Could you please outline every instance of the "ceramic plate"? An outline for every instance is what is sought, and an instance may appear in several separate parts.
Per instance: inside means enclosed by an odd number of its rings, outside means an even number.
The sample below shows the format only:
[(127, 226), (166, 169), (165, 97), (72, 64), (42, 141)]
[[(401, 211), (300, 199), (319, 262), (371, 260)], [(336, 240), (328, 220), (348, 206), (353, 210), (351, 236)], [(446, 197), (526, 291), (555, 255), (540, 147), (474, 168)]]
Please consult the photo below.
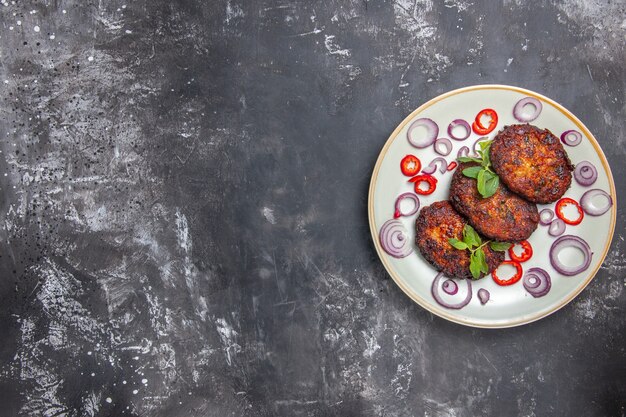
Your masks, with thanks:
[[(435, 314), (454, 322), (475, 327), (501, 328), (526, 324), (551, 314), (571, 301), (587, 286), (602, 264), (611, 243), (616, 219), (616, 191), (610, 168), (598, 142), (580, 120), (562, 106), (550, 99), (534, 92), (515, 87), (499, 85), (484, 85), (464, 88), (446, 93), (427, 102), (412, 113), (396, 128), (382, 149), (374, 169), (370, 185), (368, 207), (371, 232), (378, 254), (387, 270), (399, 287), (418, 304)], [(548, 227), (540, 225), (528, 240), (534, 249), (533, 257), (522, 264), (524, 271), (532, 267), (541, 267), (550, 274), (552, 285), (550, 291), (542, 297), (533, 297), (524, 288), (521, 280), (510, 286), (498, 286), (490, 275), (472, 282), (472, 299), (466, 306), (457, 310), (444, 308), (435, 301), (431, 292), (432, 283), (438, 272), (420, 254), (414, 243), (416, 214), (399, 218), (407, 232), (413, 253), (403, 258), (395, 258), (387, 254), (380, 245), (379, 232), (384, 222), (393, 218), (396, 198), (402, 193), (413, 192), (414, 187), (400, 171), (400, 162), (405, 155), (412, 154), (418, 157), (424, 167), (437, 156), (432, 146), (420, 149), (414, 147), (407, 141), (407, 132), (411, 122), (421, 117), (433, 119), (439, 127), (439, 137), (447, 136), (447, 126), (455, 119), (464, 119), (471, 125), (478, 113), (485, 108), (494, 109), (498, 115), (498, 126), (488, 135), (490, 139), (506, 125), (519, 123), (513, 116), (513, 108), (520, 99), (531, 96), (539, 100), (543, 107), (539, 116), (531, 123), (541, 128), (547, 128), (558, 137), (567, 130), (576, 130), (582, 134), (582, 142), (576, 146), (564, 146), (573, 164), (586, 160), (594, 164), (598, 172), (597, 182), (587, 188), (574, 181), (565, 195), (579, 202), (584, 191), (598, 188), (610, 194), (613, 200), (612, 208), (599, 217), (586, 215), (578, 226), (568, 225), (564, 234), (580, 236), (589, 244), (593, 253), (591, 264), (585, 271), (573, 276), (560, 275), (549, 263), (549, 249), (556, 238), (548, 235)], [(438, 181), (435, 193), (419, 197), (422, 208), (434, 202), (448, 199), (449, 187), (453, 171), (442, 173), (438, 170), (433, 174)], [(465, 141), (452, 140), (453, 150), (445, 158), (449, 163), (455, 160), (459, 149), (463, 146), (470, 147), (481, 135), (473, 133)], [(560, 252), (559, 259), (567, 265), (577, 265), (582, 257), (580, 251), (568, 248)], [(476, 292), (482, 288), (490, 292), (490, 299), (485, 305), (481, 304)], [(452, 300), (457, 301), (464, 296), (466, 285), (459, 281), (459, 293)], [(555, 208), (554, 204), (538, 205), (538, 209)]]

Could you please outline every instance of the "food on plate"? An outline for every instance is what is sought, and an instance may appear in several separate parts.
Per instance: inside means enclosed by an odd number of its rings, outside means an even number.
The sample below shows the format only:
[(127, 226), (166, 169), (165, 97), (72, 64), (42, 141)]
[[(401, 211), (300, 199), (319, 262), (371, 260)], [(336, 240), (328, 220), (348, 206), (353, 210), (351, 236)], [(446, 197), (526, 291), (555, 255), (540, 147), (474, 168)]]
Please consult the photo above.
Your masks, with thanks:
[(477, 188), (477, 180), (463, 174), (468, 168), (481, 169), (480, 165), (474, 162), (467, 163), (461, 163), (453, 175), (451, 182), (449, 199), (453, 207), (461, 214), (466, 217), (468, 221), (478, 232), (491, 239), (508, 242), (519, 242), (529, 238), (538, 225), (539, 217), (537, 206), (533, 203), (529, 202), (508, 190), (502, 183), (498, 184), (494, 194), (486, 199), (482, 197)]
[[(482, 110), (476, 115), (474, 123), (472, 125), (474, 132), (480, 135), (485, 135), (489, 133), (495, 129), (498, 123), (498, 117), (496, 111), (492, 109), (487, 108)], [(487, 126), (484, 126), (483, 121), (483, 117), (489, 118), (489, 122)]]
[[(433, 176), (429, 174), (423, 174), (413, 177), (408, 181), (414, 183), (414, 190), (416, 194), (423, 195), (428, 195), (432, 194), (435, 190), (437, 185), (438, 180)], [(425, 184), (427, 188), (423, 188), (423, 184)]]
[(490, 149), (490, 156), (492, 167), (502, 181), (510, 190), (535, 203), (552, 203), (561, 198), (571, 185), (573, 166), (559, 139), (547, 129), (541, 129), (528, 123), (507, 126), (495, 136)]
[(460, 171), (467, 177), (476, 179), (475, 187), (483, 198), (491, 197), (495, 193), (499, 186), (500, 180), (498, 176), (492, 169), (489, 154), (489, 150), (491, 146), (492, 140), (483, 140), (486, 138), (479, 138), (474, 144), (474, 156), (458, 156), (458, 162), (474, 162), (475, 166), (469, 167)]
[(529, 269), (524, 275), (523, 280), (523, 286), (529, 294), (536, 298), (541, 297), (545, 295), (550, 291), (551, 285), (551, 278), (549, 274), (543, 269), (538, 267), (534, 267)]
[[(577, 225), (581, 223), (584, 217), (584, 212), (582, 207), (573, 199), (567, 197), (559, 199), (555, 206), (555, 215), (565, 223), (569, 225)], [(572, 218), (568, 218), (565, 212), (565, 207), (572, 206), (576, 208), (577, 213), (576, 217)]]
[[(512, 285), (518, 282), (522, 277), (523, 272), (523, 268), (519, 262), (514, 260), (508, 260), (503, 262), (502, 262), (500, 266), (491, 272), (492, 277), (495, 283), (501, 286), (507, 286)], [(498, 270), (502, 267), (506, 267), (507, 266), (511, 267), (515, 269), (515, 274), (507, 278), (499, 276)]]
[[(511, 246), (508, 251), (511, 260), (519, 262), (526, 262), (532, 257), (533, 253), (533, 249), (531, 244), (526, 239), (518, 244)], [(517, 251), (518, 245), (521, 249), (521, 251)]]
[[(423, 208), (419, 214), (416, 223), (416, 233), (415, 242), (423, 257), (437, 269), (441, 271), (447, 276), (453, 278), (472, 278), (472, 271), (470, 271), (470, 259), (474, 252), (467, 250), (461, 250), (451, 245), (450, 239), (455, 239), (463, 242), (467, 221), (457, 213), (448, 201), (440, 201)], [(477, 278), (482, 277), (495, 268), (504, 260), (504, 252), (494, 250), (485, 242), (481, 249), (484, 262), (487, 270), (478, 270)]]

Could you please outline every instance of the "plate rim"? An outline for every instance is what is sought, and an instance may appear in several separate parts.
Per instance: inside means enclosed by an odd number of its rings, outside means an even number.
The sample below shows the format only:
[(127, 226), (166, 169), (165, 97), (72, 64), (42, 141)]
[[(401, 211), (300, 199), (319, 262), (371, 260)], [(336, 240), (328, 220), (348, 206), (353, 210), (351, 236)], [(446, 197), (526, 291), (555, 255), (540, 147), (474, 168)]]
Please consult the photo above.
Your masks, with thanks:
[[(368, 214), (370, 231), (378, 256), (386, 270), (400, 289), (416, 303), (433, 314), (452, 322), (470, 327), (495, 329), (515, 327), (531, 323), (546, 317), (556, 312), (572, 301), (588, 286), (603, 264), (612, 244), (616, 222), (617, 208), (617, 195), (613, 175), (607, 159), (596, 138), (580, 119), (559, 103), (543, 95), (530, 90), (519, 87), (501, 84), (480, 84), (460, 88), (449, 91), (432, 98), (421, 105), (404, 118), (402, 122), (395, 128), (386, 141), (378, 156), (371, 176), (368, 197)], [(498, 323), (481, 323), (448, 314), (446, 310), (433, 305), (404, 284), (402, 280), (397, 276), (384, 256), (384, 252), (380, 246), (374, 221), (373, 199), (379, 172), (384, 158), (389, 148), (402, 129), (417, 115), (434, 104), (449, 97), (467, 92), (477, 90), (506, 90), (528, 95), (548, 102), (574, 123), (590, 140), (599, 157), (607, 173), (613, 202), (611, 210), (611, 221), (608, 239), (603, 251), (600, 261), (581, 287), (560, 303), (554, 306), (550, 310), (531, 315), (522, 316), (521, 318)]]

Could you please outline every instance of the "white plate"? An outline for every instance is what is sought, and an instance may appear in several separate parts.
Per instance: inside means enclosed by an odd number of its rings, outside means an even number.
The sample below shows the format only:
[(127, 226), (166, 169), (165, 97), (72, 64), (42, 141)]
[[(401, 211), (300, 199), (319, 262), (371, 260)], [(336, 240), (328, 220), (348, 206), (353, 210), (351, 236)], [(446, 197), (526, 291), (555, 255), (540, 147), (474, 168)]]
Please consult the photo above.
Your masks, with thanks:
[[(616, 191), (609, 165), (597, 141), (580, 120), (562, 106), (552, 100), (534, 92), (515, 87), (500, 85), (479, 85), (451, 91), (428, 101), (407, 117), (393, 132), (380, 153), (371, 180), (368, 205), (370, 228), (378, 254), (387, 270), (399, 287), (418, 304), (435, 314), (454, 322), (475, 327), (498, 328), (517, 326), (537, 320), (554, 312), (575, 298), (589, 283), (600, 267), (607, 253), (613, 236), (616, 218)], [(599, 188), (609, 193), (613, 200), (613, 207), (601, 217), (586, 216), (580, 225), (567, 227), (565, 233), (580, 236), (589, 244), (593, 252), (591, 266), (585, 271), (570, 277), (557, 273), (549, 262), (549, 249), (555, 239), (547, 233), (547, 227), (540, 225), (528, 240), (533, 245), (534, 255), (529, 261), (522, 263), (525, 272), (530, 267), (541, 267), (549, 273), (552, 279), (552, 288), (548, 294), (539, 298), (532, 297), (524, 288), (521, 280), (513, 285), (504, 287), (497, 285), (489, 275), (479, 281), (473, 281), (471, 302), (460, 310), (447, 309), (439, 305), (431, 296), (431, 284), (437, 272), (421, 255), (413, 243), (414, 253), (400, 260), (390, 256), (379, 246), (379, 231), (384, 222), (393, 218), (396, 196), (413, 190), (413, 184), (400, 172), (400, 161), (406, 154), (413, 154), (421, 160), (423, 168), (437, 155), (431, 146), (424, 149), (417, 149), (409, 144), (406, 135), (410, 122), (422, 117), (433, 119), (439, 126), (439, 137), (447, 137), (447, 126), (453, 119), (465, 119), (470, 125), (478, 112), (485, 108), (493, 108), (499, 116), (498, 125), (488, 136), (492, 138), (506, 125), (520, 123), (513, 118), (512, 109), (519, 100), (527, 95), (542, 101), (543, 109), (539, 117), (530, 123), (541, 128), (549, 128), (558, 138), (565, 130), (574, 129), (584, 134), (582, 142), (576, 147), (564, 146), (573, 164), (586, 160), (592, 162), (598, 170), (598, 179), (591, 187), (582, 187), (575, 180), (565, 195), (578, 201), (587, 189)], [(434, 202), (447, 199), (452, 170), (442, 174), (436, 171), (435, 176), (438, 180), (436, 191), (428, 196), (419, 196), (422, 208)], [(449, 162), (455, 159), (458, 149), (465, 145), (471, 147), (479, 135), (473, 133), (464, 141), (453, 140), (453, 151), (445, 158)], [(416, 214), (400, 219), (414, 242)], [(477, 292), (482, 287), (490, 292), (491, 298), (484, 306), (478, 301)], [(576, 251), (561, 251), (561, 258), (567, 264), (568, 256), (577, 257)], [(539, 210), (548, 207), (554, 209), (554, 204), (538, 205)], [(459, 285), (461, 293), (466, 285)]]

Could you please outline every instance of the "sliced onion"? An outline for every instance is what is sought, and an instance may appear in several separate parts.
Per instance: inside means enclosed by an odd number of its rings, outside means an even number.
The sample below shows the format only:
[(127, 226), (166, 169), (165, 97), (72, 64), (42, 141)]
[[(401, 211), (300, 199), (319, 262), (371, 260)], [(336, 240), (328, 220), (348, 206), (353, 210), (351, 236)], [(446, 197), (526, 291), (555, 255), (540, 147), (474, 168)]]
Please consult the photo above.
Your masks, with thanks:
[[(581, 199), (581, 207), (583, 208), (584, 212), (592, 216), (598, 216), (602, 215), (608, 211), (613, 205), (613, 201), (610, 195), (604, 191), (600, 189), (593, 189), (584, 193)], [(593, 204), (593, 198), (600, 196), (604, 198), (606, 202), (605, 205), (599, 207)]]
[(442, 288), (445, 293), (451, 295), (455, 295), (458, 291), (458, 285), (453, 280), (449, 279), (443, 282)]
[(597, 170), (591, 162), (587, 161), (580, 161), (576, 166), (574, 173), (574, 178), (580, 185), (585, 186), (589, 186), (593, 184), (597, 179), (598, 175)]
[(582, 135), (580, 132), (573, 130), (568, 130), (562, 133), (560, 138), (563, 143), (569, 146), (576, 146), (581, 143), (582, 139)]
[[(518, 121), (523, 122), (529, 122), (535, 120), (540, 114), (542, 110), (542, 103), (535, 98), (531, 97), (525, 97), (518, 101), (513, 110), (513, 115)], [(533, 113), (528, 115), (524, 114), (524, 107), (527, 105), (531, 105), (535, 109)]]
[[(431, 119), (427, 118), (420, 118), (412, 122), (407, 132), (407, 139), (411, 145), (417, 148), (425, 148), (429, 146), (434, 143), (438, 135), (439, 131), (438, 125)], [(426, 127), (426, 134), (420, 137), (417, 136), (417, 132), (414, 130), (419, 127)]]
[(550, 291), (551, 287), (551, 279), (548, 273), (544, 269), (536, 267), (534, 267), (527, 270), (523, 277), (523, 285), (527, 292), (536, 298), (541, 297), (545, 295)]
[(413, 252), (413, 251), (407, 231), (399, 220), (391, 219), (384, 223), (379, 232), (379, 238), (382, 248), (391, 256), (398, 258), (404, 258)]
[(436, 157), (430, 162), (428, 166), (423, 169), (422, 168), (422, 173), (429, 174), (433, 174), (437, 169), (437, 163), (441, 163), (439, 169), (440, 173), (445, 173), (447, 170), (447, 164), (448, 164), (445, 158), (441, 157)]
[(478, 151), (480, 148), (479, 143), (481, 142), (490, 139), (486, 136), (485, 136), (478, 138), (474, 143), (472, 149), (474, 155), (478, 155)]
[(559, 236), (563, 234), (566, 228), (566, 224), (565, 223), (562, 219), (558, 218), (556, 218), (551, 222), (549, 227), (548, 232), (551, 236)]
[(452, 150), (452, 142), (447, 138), (438, 138), (434, 143), (434, 149), (437, 154), (445, 156), (449, 155)]
[(482, 288), (480, 289), (479, 289), (477, 294), (481, 304), (483, 305), (487, 303), (488, 302), (490, 298), (490, 294), (488, 290)]
[[(448, 134), (452, 139), (459, 140), (463, 140), (467, 139), (470, 135), (472, 131), (472, 130), (469, 124), (465, 120), (461, 119), (457, 119), (452, 121), (449, 125), (447, 130)], [(458, 126), (462, 126), (465, 130), (465, 132), (464, 136), (455, 136), (453, 133), (454, 128)]]
[(545, 226), (550, 224), (552, 221), (554, 217), (554, 213), (551, 209), (547, 208), (542, 210), (539, 213), (539, 220), (540, 224)]
[[(592, 253), (588, 243), (578, 236), (570, 235), (564, 235), (555, 240), (551, 247), (549, 256), (552, 267), (558, 272), (567, 276), (572, 276), (584, 271), (590, 266), (593, 253)], [(572, 266), (566, 266), (558, 258), (560, 251), (567, 247), (574, 247), (579, 249), (583, 254), (583, 261), (580, 265)]]
[(460, 309), (467, 305), (470, 301), (472, 297), (472, 289), (471, 280), (467, 279), (461, 280), (467, 283), (467, 293), (466, 297), (462, 300), (456, 303), (449, 303), (443, 300), (442, 296), (440, 293), (440, 282), (444, 277), (443, 273), (439, 272), (435, 277), (432, 284), (431, 291), (433, 297), (437, 303), (446, 308), (451, 309)]
[[(394, 218), (398, 218), (402, 216), (410, 216), (416, 213), (420, 206), (420, 202), (418, 196), (412, 193), (408, 192), (402, 194), (397, 198), (395, 203)], [(413, 200), (414, 206), (409, 212), (403, 213), (401, 210), (401, 203), (403, 199), (408, 199)]]
[(469, 154), (469, 147), (465, 146), (462, 146), (457, 153), (457, 159), (461, 157), (467, 157)]

